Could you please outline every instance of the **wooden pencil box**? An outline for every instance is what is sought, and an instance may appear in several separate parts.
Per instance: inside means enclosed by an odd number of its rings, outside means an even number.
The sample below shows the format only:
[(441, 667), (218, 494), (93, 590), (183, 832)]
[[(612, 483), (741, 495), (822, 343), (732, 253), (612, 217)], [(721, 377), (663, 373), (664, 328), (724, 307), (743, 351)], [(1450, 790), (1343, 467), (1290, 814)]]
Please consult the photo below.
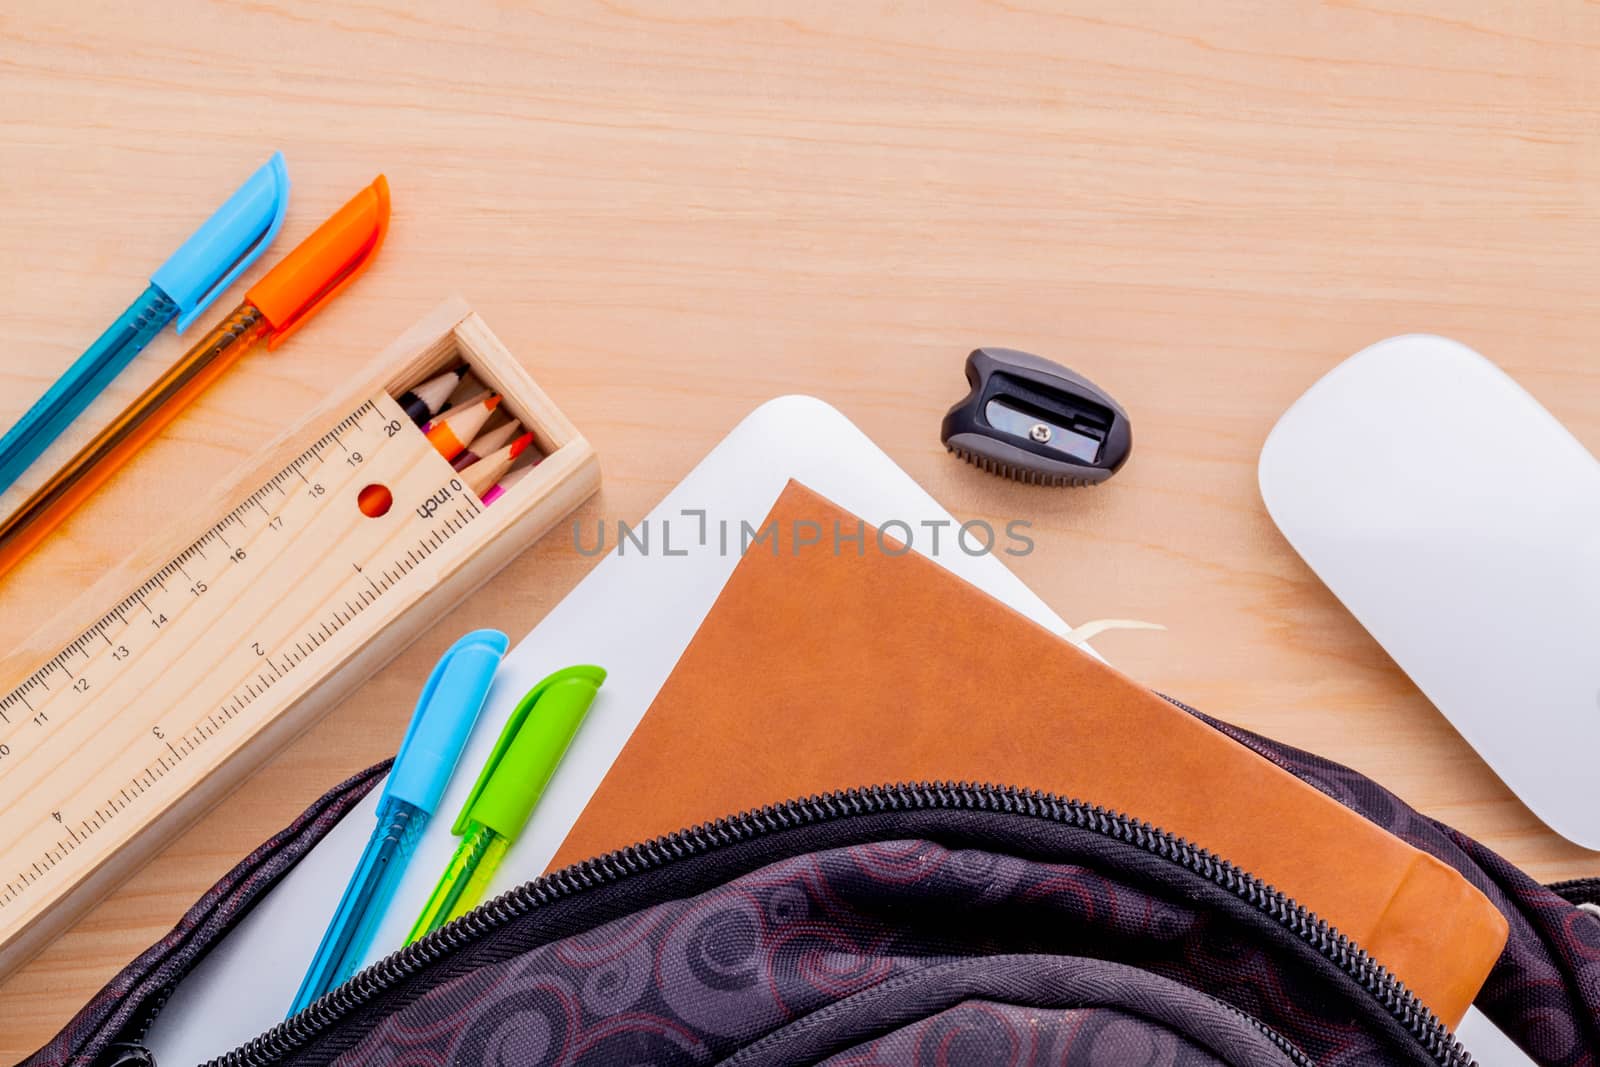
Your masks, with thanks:
[[(0, 921), (0, 975), (34, 953), (284, 745), (333, 707), (436, 620), (587, 499), (599, 485), (598, 461), (590, 445), (476, 314), (463, 301), (452, 299), (411, 328), (316, 413), (279, 437), (193, 516), (97, 584), (24, 647), (0, 660)], [(395, 400), (402, 392), (463, 360), (481, 387), (501, 397), (496, 419), (514, 418), (533, 435), (539, 463), (487, 507)]]

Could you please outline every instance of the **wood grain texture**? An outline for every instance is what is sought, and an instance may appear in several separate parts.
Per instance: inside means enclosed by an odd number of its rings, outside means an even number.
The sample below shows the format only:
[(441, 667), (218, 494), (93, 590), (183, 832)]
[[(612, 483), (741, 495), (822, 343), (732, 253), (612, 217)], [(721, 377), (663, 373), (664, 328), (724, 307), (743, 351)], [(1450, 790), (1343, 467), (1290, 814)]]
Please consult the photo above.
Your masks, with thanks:
[[(1165, 622), (1167, 633), (1106, 634), (1096, 645), (1124, 670), (1231, 720), (1354, 765), (1547, 879), (1600, 873), (1600, 860), (1547, 832), (1507, 792), (1281, 540), (1256, 494), (1255, 457), (1272, 422), (1307, 385), (1344, 356), (1388, 334), (1427, 329), (1460, 338), (1507, 368), (1587, 444), (1600, 451), (1600, 304), (1599, 8), (1576, 1), (1404, 0), (956, 4), (852, 3), (429, 5), (258, 2), (232, 7), (175, 0), (155, 17), (116, 5), (18, 1), (0, 11), (0, 306), (0, 419), (13, 419), (130, 299), (197, 219), (276, 148), (285, 150), (295, 188), (283, 249), (382, 169), (392, 182), (396, 217), (383, 255), (349, 295), (276, 353), (255, 352), (0, 588), (0, 647), (14, 647), (47, 611), (160, 530), (168, 513), (312, 407), (399, 329), (453, 291), (469, 300), (600, 451), (607, 483), (580, 517), (636, 519), (751, 407), (778, 393), (808, 391), (837, 405), (960, 517), (1031, 518), (1038, 549), (1012, 566), (1069, 620), (1121, 615)], [(539, 543), (0, 988), (0, 1057), (31, 1051), (231, 864), (339, 778), (388, 754), (431, 657), (468, 626), (495, 625), (519, 637), (593, 565), (559, 535)], [(1109, 389), (1135, 418), (1136, 448), (1128, 469), (1103, 489), (1061, 493), (1001, 483), (943, 454), (936, 423), (962, 391), (961, 360), (977, 344), (1008, 344), (1062, 360)], [(58, 461), (183, 350), (169, 333), (147, 352), (50, 458)]]
[[(172, 526), (0, 660), (0, 692), (7, 693), (0, 803), (8, 833), (1, 839), (0, 978), (59, 936), (89, 908), (396, 655), (530, 543), (557, 526), (599, 486), (598, 462), (590, 446), (480, 318), (453, 298), (420, 319), (326, 401), (219, 486), (212, 500)], [(395, 402), (394, 395), (462, 361), (503, 400), (501, 408), (534, 429), (545, 453), (529, 477), (492, 510), (462, 491), (462, 480)], [(369, 517), (357, 497), (376, 484), (390, 495), (389, 507)]]

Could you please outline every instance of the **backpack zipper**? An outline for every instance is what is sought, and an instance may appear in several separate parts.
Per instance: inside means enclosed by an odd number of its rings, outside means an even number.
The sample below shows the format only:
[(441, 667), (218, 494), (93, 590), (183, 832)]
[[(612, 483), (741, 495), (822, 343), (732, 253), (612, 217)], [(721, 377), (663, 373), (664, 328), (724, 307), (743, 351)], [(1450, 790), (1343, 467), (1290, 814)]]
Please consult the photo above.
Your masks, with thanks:
[(1560, 881), (1548, 884), (1546, 888), (1560, 896), (1568, 902), (1593, 914), (1600, 914), (1600, 878), (1590, 877)]
[[(149, 1032), (182, 978), (192, 970), (196, 958), (213, 944), (220, 933), (202, 930), (226, 905), (239, 902), (241, 892), (246, 902), (253, 902), (258, 894), (247, 887), (286, 854), (293, 865), (332, 825), (318, 832), (318, 823), (332, 811), (337, 819), (376, 784), (393, 761), (384, 760), (345, 779), (311, 804), (296, 820), (237, 865), (212, 890), (227, 889), (222, 896), (208, 905), (208, 913), (200, 922), (185, 929), (182, 923), (173, 931), (182, 935), (170, 945), (164, 939), (160, 956), (135, 973), (133, 964), (125, 970), (136, 989), (152, 981), (154, 972), (179, 957), (190, 956), (165, 983), (148, 992), (132, 993), (119, 999), (137, 998), (133, 1013), (116, 1028), (116, 1037), (94, 1054), (88, 1052), (102, 1036), (99, 1032), (83, 1034), (66, 1053), (74, 1064), (88, 1057), (94, 1067), (154, 1067), (155, 1059), (145, 1044)], [(223, 934), (233, 927), (233, 922), (227, 922)]]
[(1246, 1022), (1257, 1030), (1281, 1051), (1297, 1067), (1316, 1067), (1315, 1062), (1303, 1051), (1274, 1029), (1258, 1019), (1250, 1016), (1241, 1010), (1214, 997), (1209, 997), (1217, 1004)]
[(431, 964), (541, 906), (728, 845), (791, 828), (862, 816), (914, 810), (949, 810), (1004, 813), (1040, 819), (1107, 836), (1167, 860), (1227, 890), (1299, 937), (1364, 989), (1442, 1067), (1474, 1067), (1474, 1060), (1438, 1017), (1381, 964), (1322, 919), (1257, 878), (1177, 836), (1102, 808), (1032, 790), (979, 785), (923, 782), (847, 790), (774, 805), (701, 825), (578, 863), (520, 885), (368, 967), (290, 1018), (205, 1067), (265, 1067), (305, 1046), (351, 1012)]

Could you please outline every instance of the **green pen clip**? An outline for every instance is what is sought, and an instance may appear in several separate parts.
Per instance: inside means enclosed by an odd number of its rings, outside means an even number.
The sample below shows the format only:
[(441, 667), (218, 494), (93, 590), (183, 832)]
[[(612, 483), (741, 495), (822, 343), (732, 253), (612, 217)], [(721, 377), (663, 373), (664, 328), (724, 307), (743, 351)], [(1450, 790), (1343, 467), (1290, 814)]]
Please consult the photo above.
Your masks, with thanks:
[(583, 665), (566, 668), (547, 677), (524, 696), (510, 716), (452, 828), (453, 835), (463, 836), (474, 821), (511, 840), (520, 835), (607, 676), (599, 666)]
[(405, 942), (409, 945), (471, 909), (481, 900), (497, 868), (526, 825), (607, 676), (599, 666), (572, 666), (548, 676), (524, 696), (511, 714), (453, 826), (452, 834), (461, 840)]

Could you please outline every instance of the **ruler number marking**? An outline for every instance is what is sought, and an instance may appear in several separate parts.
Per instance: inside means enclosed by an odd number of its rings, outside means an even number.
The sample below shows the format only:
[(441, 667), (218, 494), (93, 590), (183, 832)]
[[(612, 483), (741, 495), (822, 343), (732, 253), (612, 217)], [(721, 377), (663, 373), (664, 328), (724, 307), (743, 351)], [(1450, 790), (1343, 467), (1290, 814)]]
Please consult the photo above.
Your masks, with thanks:
[[(356, 564), (356, 572), (367, 588), (311, 621), (299, 640), (283, 647), (281, 666), (262, 640), (251, 641), (250, 650), (264, 661), (273, 675), (259, 674), (254, 682), (243, 685), (174, 744), (160, 724), (150, 727), (150, 736), (167, 749), (154, 762), (112, 788), (76, 829), (60, 810), (48, 813), (56, 824), (67, 830), (67, 841), (58, 840), (32, 861), (33, 874), (20, 869), (16, 882), (7, 883), (0, 892), (0, 910), (25, 897), (27, 890), (141, 797), (259, 697), (343, 629), (465, 525), (480, 509), (467, 497), (465, 513), (457, 507), (454, 518), (438, 517), (405, 554), (378, 568), (381, 584)], [(0, 721), (12, 722), (6, 710), (21, 704), (32, 716), (32, 722), (41, 728), (53, 720), (49, 711), (35, 708), (29, 699), (30, 689), (51, 693), (52, 672), (61, 671), (79, 694), (95, 689), (88, 677), (74, 675), (66, 659), (75, 652), (92, 661), (88, 647), (97, 635), (107, 645), (113, 665), (128, 661), (139, 643), (115, 642), (106, 631), (114, 621), (128, 628), (135, 605), (146, 612), (153, 630), (161, 631), (170, 618), (147, 601), (154, 595), (168, 595), (166, 578), (182, 574), (191, 598), (202, 597), (217, 579), (195, 578), (184, 565), (195, 560), (210, 561), (205, 547), (214, 542), (228, 547), (231, 563), (242, 564), (250, 557), (243, 546), (235, 548), (226, 536), (229, 525), (249, 531), (245, 516), (259, 509), (266, 518), (264, 528), (280, 532), (286, 526), (284, 514), (272, 515), (264, 502), (273, 490), (285, 496), (284, 484), (293, 474), (300, 477), (314, 501), (328, 496), (325, 484), (307, 478), (302, 467), (327, 460), (323, 453), (331, 444), (342, 448), (348, 467), (358, 467), (371, 458), (342, 440), (352, 431), (362, 430), (364, 417), (377, 412), (375, 401), (368, 400), (166, 564), (0, 700)], [(380, 425), (385, 440), (405, 430), (400, 420), (389, 418)], [(0, 741), (0, 762), (13, 755), (13, 744)]]

